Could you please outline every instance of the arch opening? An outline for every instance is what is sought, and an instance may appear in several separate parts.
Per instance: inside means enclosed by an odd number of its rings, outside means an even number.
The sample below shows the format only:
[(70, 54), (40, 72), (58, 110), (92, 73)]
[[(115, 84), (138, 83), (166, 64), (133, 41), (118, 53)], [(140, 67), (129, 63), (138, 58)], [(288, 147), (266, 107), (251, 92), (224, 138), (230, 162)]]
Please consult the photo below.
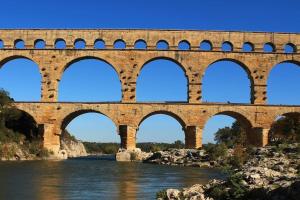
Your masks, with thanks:
[(61, 144), (63, 145), (62, 140), (65, 143), (69, 141), (79, 140), (83, 142), (87, 153), (116, 153), (120, 146), (120, 137), (117, 132), (117, 128), (115, 123), (106, 115), (97, 111), (91, 110), (81, 110), (68, 114), (70, 115), (66, 116), (61, 125)]
[(120, 102), (122, 97), (121, 87), (121, 83), (118, 74), (112, 65), (108, 64), (107, 62), (97, 58), (85, 57), (74, 60), (66, 66), (59, 84), (59, 101), (69, 101), (76, 102), (80, 101), (87, 102), (100, 102), (113, 101)]
[(126, 47), (126, 43), (121, 39), (119, 39), (115, 41), (114, 44), (114, 48), (117, 49), (125, 49)]
[(300, 113), (296, 112), (291, 112), (289, 113), (285, 113), (281, 115), (277, 116), (277, 117), (272, 124), (269, 133), (269, 143), (273, 144), (290, 143), (300, 142)]
[(98, 40), (95, 40), (94, 44), (94, 48), (97, 49), (105, 49), (105, 44), (104, 40), (100, 39), (96, 39)]
[(228, 52), (233, 51), (233, 47), (232, 43), (231, 43), (227, 41), (226, 41), (222, 43), (222, 51)]
[(15, 39), (14, 46), (16, 49), (24, 49), (25, 47), (25, 42), (21, 39), (17, 39), (16, 41)]
[(54, 45), (56, 49), (65, 49), (66, 48), (66, 44), (65, 40), (61, 39), (56, 39), (55, 44), (56, 45)]
[(236, 103), (251, 103), (253, 93), (252, 89), (253, 81), (249, 71), (247, 67), (243, 64), (235, 60), (230, 60), (226, 59), (224, 60), (219, 60), (214, 62), (210, 65), (206, 69), (202, 79), (202, 93), (203, 101), (210, 102)]
[(297, 51), (296, 46), (292, 43), (287, 43), (284, 47), (284, 52), (287, 53), (296, 53)]
[(250, 52), (254, 51), (254, 45), (253, 44), (249, 42), (245, 42), (243, 45), (243, 51), (246, 52)]
[(211, 51), (212, 49), (212, 44), (209, 40), (205, 40), (201, 42), (199, 48), (201, 49), (199, 50), (206, 51)]
[(75, 49), (85, 49), (86, 45), (86, 44), (85, 40), (84, 40), (80, 38), (78, 40), (77, 38), (74, 42), (74, 45)]
[(136, 93), (137, 101), (182, 101), (187, 102), (188, 85), (187, 87), (188, 81), (185, 72), (184, 68), (173, 60), (164, 58), (157, 58), (146, 63), (141, 69), (137, 79), (136, 89)]
[(299, 75), (300, 77), (300, 63), (293, 61), (285, 61), (274, 66), (270, 72), (269, 73), (267, 83), (267, 100), (268, 104), (278, 104), (295, 105), (299, 105), (300, 103), (300, 94), (297, 92), (300, 86)]
[(0, 39), (0, 49), (4, 48), (4, 44), (3, 40)]
[(16, 101), (40, 101), (41, 97), (41, 84), (42, 78), (40, 73), (39, 66), (33, 61), (27, 58), (21, 57), (10, 57), (0, 62), (0, 88), (3, 88), (9, 92), (12, 98)]
[(251, 131), (252, 126), (249, 120), (241, 114), (231, 111), (221, 112), (216, 114), (209, 118), (205, 125), (203, 132), (203, 143), (206, 144), (211, 143), (224, 144), (228, 147), (232, 148), (236, 145), (240, 145), (245, 146), (250, 143), (248, 142)]
[(178, 49), (181, 50), (190, 50), (190, 43), (188, 41), (184, 40), (182, 41), (180, 41), (178, 45)]
[(140, 39), (136, 41), (134, 45), (134, 48), (137, 49), (147, 49), (147, 43), (143, 40)]
[(163, 111), (159, 112), (155, 112), (151, 113), (143, 118), (139, 124), (139, 127), (137, 133), (137, 146), (145, 151), (151, 151), (164, 150), (168, 148), (184, 148), (185, 135), (184, 130), (185, 125), (181, 118), (172, 113)]
[(34, 48), (39, 49), (44, 49), (46, 45), (45, 41), (41, 39), (36, 39), (38, 40), (35, 40), (34, 44)]
[(156, 47), (157, 50), (168, 50), (169, 49), (169, 45), (167, 41), (163, 40), (161, 40), (157, 42)]
[(273, 43), (269, 42), (267, 43), (265, 43), (263, 48), (264, 52), (269, 53), (275, 52), (275, 45)]

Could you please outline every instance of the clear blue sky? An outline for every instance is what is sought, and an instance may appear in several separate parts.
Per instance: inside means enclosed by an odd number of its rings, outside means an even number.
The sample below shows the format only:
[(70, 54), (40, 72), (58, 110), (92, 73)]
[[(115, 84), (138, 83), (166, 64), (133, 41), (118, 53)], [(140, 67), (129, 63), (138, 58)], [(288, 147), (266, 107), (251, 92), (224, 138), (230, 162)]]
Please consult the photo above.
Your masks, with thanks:
[[(297, 32), (300, 32), (300, 0), (254, 0), (250, 1), (230, 0), (209, 0), (205, 1), (191, 0), (180, 1), (176, 0), (154, 0), (148, 1), (136, 0), (118, 1), (114, 0), (104, 1), (93, 0), (39, 1), (35, 0), (19, 1), (10, 0), (1, 2), (0, 23), (0, 28), (145, 28), (178, 29), (222, 30)], [(117, 101), (121, 100), (120, 83), (114, 70), (106, 64), (96, 60), (86, 60), (74, 64), (65, 71), (59, 87), (59, 101)], [(140, 74), (137, 84), (137, 100), (142, 101), (186, 100), (186, 81), (183, 71), (174, 63), (167, 61), (156, 61), (146, 65)], [(212, 65), (206, 71), (203, 81), (203, 97), (205, 101), (227, 102), (250, 102), (250, 83), (245, 72), (238, 65), (228, 62), (220, 62)], [(0, 71), (0, 87), (9, 91), (16, 100), (40, 100), (40, 79), (36, 65), (29, 60), (16, 60), (5, 64)], [(299, 104), (300, 95), (299, 91), (300, 81), (300, 69), (294, 64), (280, 64), (273, 69), (268, 80), (268, 103), (277, 104)], [(116, 134), (116, 128), (110, 120), (98, 114), (87, 114), (78, 117), (69, 124), (68, 129), (76, 136), (83, 140), (96, 141), (112, 141), (119, 142), (119, 138)], [(178, 139), (183, 140), (184, 136), (179, 124), (175, 119), (162, 115), (158, 115), (149, 118), (141, 124), (137, 137), (139, 141), (173, 142)], [(213, 141), (213, 133), (219, 128), (230, 125), (234, 121), (231, 117), (215, 116), (207, 122), (204, 133), (204, 142)], [(162, 79), (167, 75), (168, 79)], [(102, 84), (107, 81), (110, 84)]]

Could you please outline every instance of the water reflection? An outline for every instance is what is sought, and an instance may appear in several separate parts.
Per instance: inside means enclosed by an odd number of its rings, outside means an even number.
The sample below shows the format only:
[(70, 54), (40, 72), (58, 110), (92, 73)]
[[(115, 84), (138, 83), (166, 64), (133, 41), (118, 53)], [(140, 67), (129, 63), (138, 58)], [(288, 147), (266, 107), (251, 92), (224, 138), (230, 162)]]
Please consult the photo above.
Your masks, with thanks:
[(218, 178), (222, 177), (218, 171), (195, 168), (189, 168), (165, 166), (154, 165), (138, 163), (120, 163), (112, 161), (102, 160), (69, 160), (57, 162), (44, 161), (22, 162), (0, 162), (0, 199), (19, 200), (19, 199), (42, 200), (70, 200), (83, 199), (87, 200), (92, 199), (120, 199), (125, 200), (130, 199), (154, 199), (157, 191), (167, 188), (177, 188), (186, 187), (196, 183), (205, 183), (211, 178)]
[(60, 187), (63, 183), (62, 179), (63, 169), (63, 163), (58, 161), (57, 162), (53, 161), (54, 162), (42, 162), (40, 166), (36, 168), (36, 176), (34, 176), (34, 178), (33, 182), (36, 183), (37, 189), (37, 199), (42, 200), (57, 200), (62, 199), (62, 192), (60, 188)]

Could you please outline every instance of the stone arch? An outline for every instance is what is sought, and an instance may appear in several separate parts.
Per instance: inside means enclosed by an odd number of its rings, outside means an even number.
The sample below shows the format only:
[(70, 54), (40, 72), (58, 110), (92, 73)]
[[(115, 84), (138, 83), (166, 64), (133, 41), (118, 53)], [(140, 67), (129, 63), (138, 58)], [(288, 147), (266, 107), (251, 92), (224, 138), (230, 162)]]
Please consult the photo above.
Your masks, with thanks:
[[(285, 138), (286, 140), (287, 138), (291, 139), (291, 135), (284, 135), (284, 137), (280, 134), (281, 136), (278, 137), (277, 132), (274, 132), (274, 130), (278, 130), (278, 128), (282, 131), (282, 128), (279, 127), (283, 125), (281, 125), (277, 123), (279, 119), (283, 119), (283, 120), (285, 119), (281, 117), (285, 117), (290, 119), (288, 121), (289, 125), (288, 126), (294, 126), (298, 127), (300, 122), (300, 112), (294, 111), (283, 111), (276, 113), (276, 114), (271, 122), (270, 121), (268, 136), (268, 142), (275, 142), (279, 141), (276, 139), (281, 138)], [(287, 133), (287, 131), (285, 128), (287, 128), (287, 125), (288, 124), (284, 124), (284, 128), (282, 133)], [(294, 140), (298, 137), (294, 135), (292, 138)], [(291, 125), (290, 122), (291, 119), (293, 123)], [(277, 134), (277, 137), (273, 137), (276, 136)], [(296, 125), (294, 124), (295, 122), (296, 124)], [(285, 123), (287, 123), (286, 121)]]
[[(146, 61), (143, 65), (139, 66), (140, 67), (136, 69), (136, 73), (134, 77), (135, 77), (136, 83), (136, 91), (138, 90), (139, 84), (140, 73), (141, 73), (145, 66), (153, 62), (161, 60), (162, 61), (167, 61), (171, 63), (176, 65), (176, 67), (179, 67), (182, 71), (184, 73), (184, 77), (186, 82), (186, 88), (185, 90), (186, 94), (185, 94), (186, 96), (184, 101), (188, 101), (189, 95), (189, 85), (190, 79), (186, 69), (179, 61), (175, 59), (170, 57), (160, 56), (158, 57), (154, 57)], [(137, 97), (137, 94), (136, 95)]]
[(41, 67), (39, 63), (34, 60), (34, 59), (27, 56), (21, 55), (11, 55), (13, 56), (3, 57), (5, 58), (0, 58), (0, 71), (2, 67), (9, 62), (14, 61), (19, 59), (23, 59), (27, 60), (31, 62), (35, 65), (36, 65), (38, 69), (36, 70), (38, 70), (40, 83), (39, 84), (39, 101), (40, 101), (42, 97), (43, 79)]
[(231, 110), (226, 110), (222, 111), (219, 111), (213, 112), (209, 114), (204, 122), (203, 127), (203, 129), (210, 119), (211, 119), (215, 116), (224, 115), (232, 118), (239, 122), (246, 134), (247, 141), (248, 141), (252, 144), (256, 143), (255, 138), (256, 140), (255, 135), (252, 135), (253, 129), (253, 124), (249, 118), (247, 116), (246, 118), (246, 113), (243, 113)]
[(143, 68), (148, 64), (154, 61), (159, 60), (166, 60), (174, 63), (180, 67), (183, 71), (184, 72), (187, 79), (189, 82), (189, 78), (187, 74), (187, 70), (183, 64), (174, 58), (165, 56), (157, 56), (159, 57), (155, 57), (151, 58), (145, 62), (137, 69), (136, 76), (138, 77)]
[(84, 114), (89, 113), (97, 113), (103, 115), (111, 120), (114, 124), (116, 128), (117, 128), (119, 124), (118, 123), (116, 119), (112, 116), (103, 112), (93, 109), (83, 109), (81, 110), (77, 110), (69, 113), (63, 117), (61, 121), (59, 126), (60, 128), (60, 130), (64, 130), (71, 121), (77, 117)]
[(39, 73), (42, 74), (41, 71), (39, 63), (34, 60), (34, 59), (27, 56), (21, 55), (14, 55), (10, 56), (2, 58), (0, 56), (0, 70), (4, 64), (5, 65), (8, 62), (18, 59), (25, 59), (29, 60), (33, 62), (37, 65), (39, 69)]
[(243, 69), (246, 74), (247, 74), (247, 78), (249, 79), (250, 83), (250, 97), (249, 102), (252, 102), (254, 98), (254, 79), (248, 66), (244, 63), (236, 59), (228, 58), (223, 58), (215, 60), (205, 67), (201, 76), (201, 81), (203, 85), (203, 77), (204, 77), (207, 70), (210, 67), (214, 64), (219, 62), (228, 61), (236, 64)]
[(93, 59), (103, 62), (107, 64), (114, 69), (114, 70), (117, 74), (120, 81), (121, 82), (120, 74), (119, 73), (116, 67), (113, 65), (108, 61), (104, 59), (94, 56), (81, 56), (83, 57), (79, 57), (71, 60), (67, 62), (61, 70), (60, 70), (59, 74), (60, 80), (63, 74), (71, 65), (80, 61), (91, 59)]
[(145, 120), (150, 117), (154, 115), (161, 114), (169, 116), (173, 118), (179, 122), (183, 129), (186, 127), (186, 124), (183, 118), (184, 117), (182, 117), (175, 113), (170, 111), (162, 110), (157, 110), (159, 111), (154, 111), (146, 114), (139, 119), (137, 121), (137, 127), (139, 127), (142, 123)]
[[(300, 67), (300, 60), (288, 59), (286, 60), (282, 60), (276, 63), (272, 63), (268, 69), (267, 73), (266, 74), (266, 82), (267, 86), (266, 91), (267, 91), (267, 95), (269, 102), (268, 102), (270, 105), (270, 98), (271, 94), (274, 95), (274, 93), (270, 92), (271, 89), (274, 83), (270, 83), (272, 76), (271, 76), (273, 71), (278, 67), (284, 68), (285, 67), (281, 65), (284, 64), (288, 64), (297, 65), (295, 66)], [(291, 103), (277, 102), (273, 104), (286, 104), (290, 105), (295, 104), (300, 104), (298, 103)], [(286, 83), (280, 83), (280, 85), (284, 85)], [(277, 76), (274, 76), (278, 78), (279, 77), (277, 73)], [(291, 78), (290, 76), (291, 80), (293, 80), (292, 77)], [(300, 85), (300, 82), (296, 82), (299, 83)], [(299, 70), (300, 70), (300, 69), (296, 69)], [(284, 70), (286, 70), (285, 68)], [(283, 75), (282, 77), (284, 77)], [(294, 83), (293, 85), (295, 85)]]
[[(21, 108), (17, 107), (16, 109), (20, 112), (21, 112), (20, 118), (16, 120), (12, 120), (11, 123), (12, 121), (14, 125), (10, 125), (8, 120), (5, 123), (8, 128), (25, 135), (27, 139), (34, 139), (38, 137), (41, 139), (43, 138), (43, 133), (40, 128), (38, 122), (37, 116), (35, 116), (35, 113), (29, 109)], [(21, 123), (17, 123), (15, 122), (20, 122), (21, 120)]]
[[(168, 121), (169, 126), (165, 125), (167, 124), (162, 125), (162, 127), (166, 128), (167, 126), (168, 130), (173, 130), (175, 134), (168, 135), (162, 134), (160, 136), (165, 135), (159, 139), (165, 140), (162, 138), (166, 137), (170, 137), (172, 138), (168, 138), (169, 142), (173, 142), (176, 140), (182, 140), (186, 141), (187, 137), (186, 132), (186, 124), (183, 118), (177, 114), (173, 112), (165, 110), (156, 110), (158, 111), (153, 111), (144, 115), (138, 122), (137, 120), (137, 132), (136, 136), (138, 137), (142, 135), (147, 138), (149, 139), (149, 135), (147, 134), (143, 134), (143, 132), (138, 132), (141, 126), (142, 127), (145, 121), (149, 122), (152, 120), (157, 120), (157, 118), (162, 117), (166, 120)], [(156, 130), (155, 128), (151, 128), (151, 132), (154, 130)], [(145, 130), (147, 129), (141, 129), (148, 133), (150, 132)], [(157, 142), (163, 142), (161, 141), (154, 141)], [(158, 130), (161, 131), (160, 127)], [(156, 132), (159, 133), (163, 133), (161, 132)], [(155, 136), (156, 140), (158, 139)], [(150, 142), (148, 141), (143, 141), (146, 142)], [(159, 136), (158, 134), (157, 137), (159, 137)], [(146, 120), (149, 119), (149, 121)], [(142, 137), (141, 140), (143, 140)]]

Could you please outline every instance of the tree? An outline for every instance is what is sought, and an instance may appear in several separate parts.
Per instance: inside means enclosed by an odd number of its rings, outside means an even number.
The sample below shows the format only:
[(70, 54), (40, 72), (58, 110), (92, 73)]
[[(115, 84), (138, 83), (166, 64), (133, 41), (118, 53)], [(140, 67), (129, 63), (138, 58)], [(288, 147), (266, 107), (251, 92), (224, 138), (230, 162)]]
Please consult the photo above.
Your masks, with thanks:
[(300, 114), (294, 113), (288, 115), (280, 117), (272, 126), (270, 130), (269, 138), (270, 142), (290, 142), (292, 141), (297, 142), (295, 141), (300, 142)]
[(232, 125), (231, 127), (225, 127), (218, 130), (215, 134), (215, 141), (219, 144), (223, 143), (228, 147), (232, 148), (235, 144), (240, 144), (245, 145), (246, 135), (245, 130), (243, 129), (238, 121), (235, 121)]

